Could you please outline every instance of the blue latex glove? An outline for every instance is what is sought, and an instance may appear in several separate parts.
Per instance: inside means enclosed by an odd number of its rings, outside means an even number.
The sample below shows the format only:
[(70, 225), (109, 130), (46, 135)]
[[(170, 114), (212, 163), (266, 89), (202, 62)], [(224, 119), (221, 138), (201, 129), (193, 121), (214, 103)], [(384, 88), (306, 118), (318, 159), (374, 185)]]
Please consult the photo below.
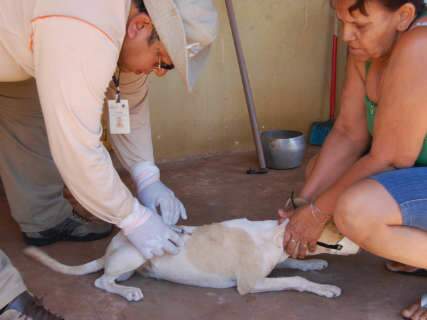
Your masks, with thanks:
[(131, 243), (140, 251), (144, 258), (148, 260), (153, 258), (155, 256), (161, 256), (166, 253), (171, 254), (179, 254), (179, 248), (183, 245), (183, 241), (179, 235), (164, 223), (159, 215), (146, 208), (144, 215), (148, 215), (148, 218), (140, 225), (134, 228), (133, 227), (128, 230), (124, 229), (125, 234)]
[(181, 202), (170, 189), (159, 180), (158, 180), (139, 190), (138, 191), (138, 198), (143, 205), (160, 214), (161, 214), (163, 221), (168, 225), (175, 225), (179, 220), (181, 218), (185, 220), (187, 219), (187, 214), (184, 206)]

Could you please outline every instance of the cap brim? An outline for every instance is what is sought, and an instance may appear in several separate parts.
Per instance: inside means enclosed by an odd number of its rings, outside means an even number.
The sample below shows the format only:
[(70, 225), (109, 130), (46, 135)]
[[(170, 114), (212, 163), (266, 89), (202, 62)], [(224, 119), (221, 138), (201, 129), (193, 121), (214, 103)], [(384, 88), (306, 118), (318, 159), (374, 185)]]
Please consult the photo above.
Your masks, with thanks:
[(188, 57), (186, 36), (183, 22), (181, 17), (175, 4), (172, 0), (145, 0), (144, 3), (147, 9), (151, 19), (159, 35), (160, 39), (165, 46), (171, 59), (176, 69), (185, 83), (188, 90), (191, 91), (195, 82), (194, 77), (190, 77), (189, 57)]

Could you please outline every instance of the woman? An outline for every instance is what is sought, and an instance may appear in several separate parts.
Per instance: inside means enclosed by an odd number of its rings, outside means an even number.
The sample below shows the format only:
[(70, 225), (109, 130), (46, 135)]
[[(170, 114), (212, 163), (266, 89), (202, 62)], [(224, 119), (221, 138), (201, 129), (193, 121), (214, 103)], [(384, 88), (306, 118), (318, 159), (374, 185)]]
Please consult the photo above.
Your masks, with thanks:
[[(343, 40), (348, 44), (349, 52), (345, 85), (343, 90), (341, 112), (320, 153), (309, 165), (306, 182), (299, 195), (309, 203), (295, 210), (282, 210), (278, 213), (284, 218), (291, 217), (284, 242), (287, 252), (293, 256), (303, 258), (307, 251), (314, 248), (324, 226), (329, 220), (334, 219), (341, 232), (367, 250), (382, 257), (419, 268), (427, 268), (427, 166), (427, 40), (427, 15), (424, 16), (424, 0), (335, 0), (333, 4), (337, 15), (343, 25)], [(407, 319), (427, 319), (427, 297), (401, 312)]]

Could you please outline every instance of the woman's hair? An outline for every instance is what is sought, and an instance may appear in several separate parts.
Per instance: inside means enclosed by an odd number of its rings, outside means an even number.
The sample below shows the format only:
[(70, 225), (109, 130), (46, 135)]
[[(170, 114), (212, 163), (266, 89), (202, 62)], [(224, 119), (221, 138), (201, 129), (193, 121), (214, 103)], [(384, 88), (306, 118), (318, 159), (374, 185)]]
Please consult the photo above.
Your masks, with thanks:
[[(425, 5), (424, 0), (375, 0), (377, 1), (387, 8), (392, 11), (396, 11), (397, 10), (402, 6), (407, 3), (409, 3), (413, 4), (416, 9), (416, 14), (419, 15), (422, 13), (425, 8)], [(366, 10), (365, 3), (370, 0), (356, 0), (356, 3), (349, 8), (350, 12), (352, 12), (358, 10), (364, 15), (368, 15), (367, 11)]]

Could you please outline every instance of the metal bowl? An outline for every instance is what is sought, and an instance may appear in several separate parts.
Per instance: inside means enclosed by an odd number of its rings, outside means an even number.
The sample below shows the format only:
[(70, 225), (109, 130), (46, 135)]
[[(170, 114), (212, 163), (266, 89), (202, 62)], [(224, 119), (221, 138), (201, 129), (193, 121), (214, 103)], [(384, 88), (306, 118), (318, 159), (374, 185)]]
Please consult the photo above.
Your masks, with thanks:
[(285, 130), (274, 130), (262, 132), (261, 137), (264, 153), (266, 160), (267, 167), (273, 169), (290, 169), (298, 167), (302, 164), (306, 146), (304, 134), (302, 132)]

